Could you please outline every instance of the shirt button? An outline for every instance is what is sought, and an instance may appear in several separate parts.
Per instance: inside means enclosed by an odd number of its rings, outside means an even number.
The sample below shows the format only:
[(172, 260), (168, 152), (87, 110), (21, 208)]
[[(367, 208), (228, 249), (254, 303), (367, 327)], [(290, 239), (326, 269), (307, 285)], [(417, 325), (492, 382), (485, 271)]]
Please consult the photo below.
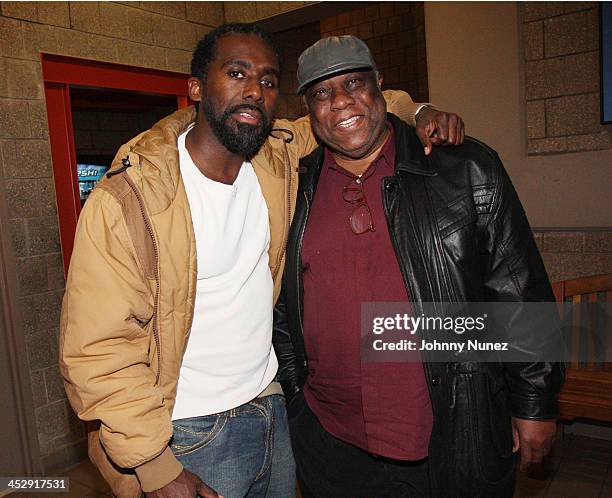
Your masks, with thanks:
[(357, 184), (361, 184), (362, 182), (362, 181), (361, 177), (359, 177), (355, 179), (355, 181)]
[(393, 192), (393, 191), (395, 187), (394, 183), (390, 181), (387, 181), (385, 185), (385, 189), (389, 192)]
[(433, 386), (438, 386), (440, 383), (440, 377), (438, 376), (434, 376), (431, 378), (431, 382)]

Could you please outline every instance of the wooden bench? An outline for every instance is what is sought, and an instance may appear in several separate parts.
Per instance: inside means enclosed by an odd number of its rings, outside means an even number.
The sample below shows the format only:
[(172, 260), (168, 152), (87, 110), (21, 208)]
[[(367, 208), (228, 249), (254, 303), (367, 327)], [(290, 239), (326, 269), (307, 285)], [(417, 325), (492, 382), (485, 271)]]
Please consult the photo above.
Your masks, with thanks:
[[(590, 361), (596, 352), (597, 344), (589, 332), (594, 320), (601, 320), (605, 317), (600, 313), (593, 313), (594, 307), (584, 307), (579, 309), (575, 305), (572, 309), (571, 324), (571, 334), (568, 363), (566, 365), (566, 380), (559, 398), (561, 419), (566, 420), (581, 418), (612, 422), (612, 363), (598, 363)], [(552, 286), (557, 301), (577, 305), (581, 303), (612, 302), (612, 273), (557, 282)], [(608, 333), (612, 333), (612, 323), (598, 323), (598, 327), (607, 326)], [(580, 349), (582, 359), (586, 357), (587, 361), (577, 362), (577, 356)]]

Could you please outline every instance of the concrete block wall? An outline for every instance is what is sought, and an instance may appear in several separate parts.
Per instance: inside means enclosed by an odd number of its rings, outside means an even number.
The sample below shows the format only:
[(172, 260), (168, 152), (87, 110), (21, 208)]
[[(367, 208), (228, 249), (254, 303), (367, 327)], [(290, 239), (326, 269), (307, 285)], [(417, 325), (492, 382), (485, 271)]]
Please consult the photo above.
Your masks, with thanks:
[(527, 149), (529, 155), (547, 154), (612, 149), (611, 126), (600, 125), (599, 2), (518, 2), (522, 12), (523, 41), (524, 45)]
[(383, 88), (402, 89), (411, 94), (414, 101), (428, 102), (427, 70), (424, 19), (424, 6), (422, 2), (381, 2), (369, 6), (326, 18), (321, 20), (321, 37), (348, 34), (357, 36), (367, 43), (384, 78)]
[(255, 1), (251, 2), (243, 1), (232, 1), (224, 3), (225, 22), (253, 22), (267, 18), (290, 11), (295, 10), (317, 2), (307, 1)]
[[(599, 2), (526, 2), (519, 4), (522, 26), (523, 54), (525, 65), (525, 79), (527, 154), (531, 156), (546, 154), (564, 154), (597, 150), (608, 150), (612, 148), (611, 125), (600, 125), (600, 49)], [(604, 273), (612, 272), (612, 233), (609, 228), (602, 227), (597, 229), (579, 228), (536, 230), (535, 235), (551, 280), (556, 281)], [(581, 161), (577, 159), (577, 167), (581, 167)]]
[[(365, 40), (371, 50), (384, 77), (384, 88), (402, 89), (408, 91), (415, 101), (428, 101), (428, 94), (423, 2), (380, 2), (366, 7), (321, 19), (319, 23), (314, 23), (275, 33), (274, 38), (280, 50), (283, 64), (283, 72), (281, 80), (281, 91), (276, 116), (294, 119), (305, 114), (306, 110), (301, 98), (295, 95), (297, 59), (302, 51), (321, 37), (345, 34), (352, 34)], [(316, 2), (225, 2), (224, 7), (226, 22), (250, 22), (260, 20), (307, 6)]]
[(76, 155), (102, 155), (113, 156), (121, 145), (142, 131), (137, 114), (106, 111), (107, 112), (83, 111), (79, 110), (72, 113)]
[(86, 457), (83, 425), (76, 419), (67, 403), (57, 367), (59, 315), (64, 286), (63, 269), (43, 84), (40, 61), (40, 51), (171, 71), (188, 72), (192, 52), (197, 40), (224, 20), (223, 2), (0, 2), (0, 160), (4, 181), (0, 187), (6, 191), (10, 229), (19, 279), (19, 298), (34, 399), (40, 449), (46, 473), (58, 472)]
[(173, 112), (176, 108), (162, 108), (145, 112), (91, 111), (78, 110), (73, 112), (72, 116), (75, 139), (75, 146), (77, 155), (99, 155), (114, 156), (121, 145), (143, 131), (148, 129), (159, 120)]
[(280, 86), (280, 93), (276, 112), (276, 116), (292, 119), (296, 119), (306, 114), (307, 110), (302, 98), (296, 94), (297, 86), (297, 80), (296, 76), (297, 68), (297, 61), (300, 53), (315, 42), (321, 37), (320, 26), (318, 22), (309, 24), (293, 29), (277, 33), (273, 37), (275, 43), (281, 53), (282, 63), (282, 70)]
[(533, 234), (545, 264), (551, 283), (563, 280), (612, 272), (612, 231), (587, 229), (581, 230), (576, 229), (568, 230), (535, 230)]

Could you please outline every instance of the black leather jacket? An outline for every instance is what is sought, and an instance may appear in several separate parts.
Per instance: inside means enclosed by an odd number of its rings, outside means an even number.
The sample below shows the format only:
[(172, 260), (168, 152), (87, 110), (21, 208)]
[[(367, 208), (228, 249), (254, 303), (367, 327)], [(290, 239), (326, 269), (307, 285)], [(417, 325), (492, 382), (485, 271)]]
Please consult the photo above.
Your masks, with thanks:
[[(421, 302), (554, 301), (552, 290), (520, 201), (495, 151), (469, 137), (460, 147), (436, 147), (427, 159), (413, 129), (389, 113), (388, 118), (395, 129), (396, 151), (396, 173), (382, 181), (384, 209), (393, 246), (416, 314)], [(434, 496), (463, 496), (467, 497), (512, 496), (515, 460), (512, 451), (511, 416), (528, 419), (551, 419), (558, 415), (556, 398), (563, 381), (563, 367), (556, 363), (426, 363), (424, 367), (434, 414), (434, 425), (429, 448), (430, 470)], [(290, 418), (292, 400), (304, 385), (308, 371), (302, 331), (303, 289), (300, 252), (305, 228), (323, 162), (323, 146), (300, 162), (301, 170), (297, 206), (288, 241), (283, 289), (275, 311), (274, 344), (280, 365), (278, 376), (287, 397)]]

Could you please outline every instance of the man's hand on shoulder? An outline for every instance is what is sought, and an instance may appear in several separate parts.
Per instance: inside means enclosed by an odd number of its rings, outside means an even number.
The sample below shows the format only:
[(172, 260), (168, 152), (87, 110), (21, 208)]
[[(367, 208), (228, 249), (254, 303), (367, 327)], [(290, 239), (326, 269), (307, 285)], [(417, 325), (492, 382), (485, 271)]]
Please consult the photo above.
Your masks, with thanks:
[(416, 120), (416, 132), (424, 147), (425, 155), (430, 155), (433, 145), (459, 145), (464, 142), (465, 132), (463, 120), (456, 114), (437, 110), (430, 107), (424, 107), (417, 113)]
[(207, 485), (196, 475), (184, 469), (179, 476), (162, 488), (154, 491), (145, 493), (146, 498), (195, 498), (199, 496), (203, 498), (224, 498)]
[(529, 420), (516, 418), (512, 418), (513, 443), (513, 452), (520, 450), (521, 461), (520, 468), (521, 471), (526, 471), (531, 464), (540, 462), (550, 451), (554, 442), (557, 426), (556, 420)]

